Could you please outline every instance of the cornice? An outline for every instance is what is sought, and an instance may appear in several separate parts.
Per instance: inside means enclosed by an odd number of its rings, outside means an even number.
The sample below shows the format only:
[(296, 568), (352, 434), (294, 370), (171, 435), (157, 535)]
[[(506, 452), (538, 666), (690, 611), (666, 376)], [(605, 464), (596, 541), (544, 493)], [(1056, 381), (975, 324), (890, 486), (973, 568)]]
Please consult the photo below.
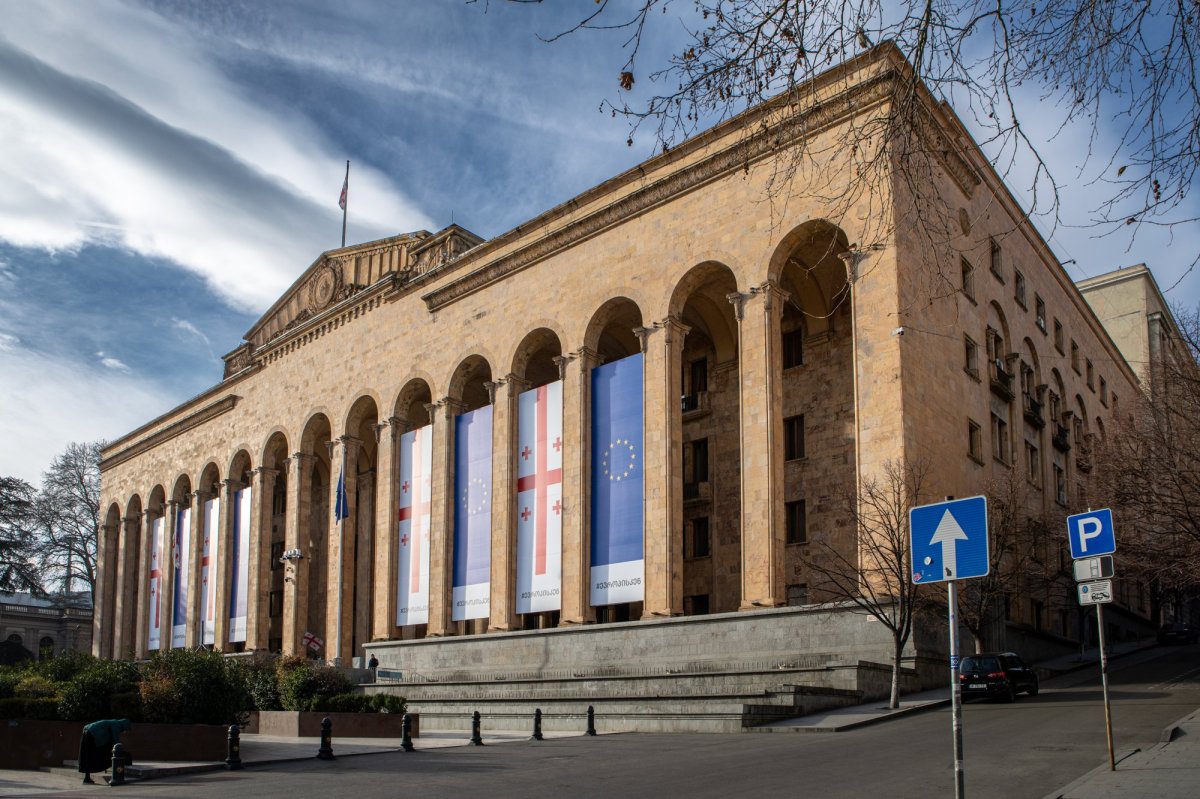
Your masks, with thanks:
[(214, 419), (235, 408), (240, 396), (230, 394), (187, 416), (149, 436), (101, 460), (99, 469), (103, 472), (129, 460)]

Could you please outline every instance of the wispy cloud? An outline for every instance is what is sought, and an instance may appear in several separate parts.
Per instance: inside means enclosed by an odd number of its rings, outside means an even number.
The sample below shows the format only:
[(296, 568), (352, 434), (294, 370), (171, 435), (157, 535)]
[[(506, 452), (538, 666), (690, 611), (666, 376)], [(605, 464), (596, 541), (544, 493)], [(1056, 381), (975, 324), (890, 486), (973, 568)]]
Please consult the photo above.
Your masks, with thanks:
[(207, 335), (190, 322), (179, 318), (173, 318), (172, 325), (176, 330), (180, 330), (204, 343), (205, 346), (211, 349), (211, 343)]
[(126, 373), (131, 373), (131, 369), (122, 361), (114, 357), (106, 356), (104, 352), (97, 352), (96, 354), (99, 359), (100, 364), (109, 369)]
[(20, 342), (16, 336), (5, 333), (0, 333), (0, 351), (9, 352), (13, 351)]

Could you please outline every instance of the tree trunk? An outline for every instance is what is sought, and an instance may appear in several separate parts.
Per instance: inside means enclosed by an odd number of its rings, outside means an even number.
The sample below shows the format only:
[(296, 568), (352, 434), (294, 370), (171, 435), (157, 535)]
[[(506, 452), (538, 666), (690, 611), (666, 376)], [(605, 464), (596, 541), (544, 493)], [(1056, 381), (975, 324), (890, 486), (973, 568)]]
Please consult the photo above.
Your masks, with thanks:
[(981, 632), (971, 631), (974, 648), (974, 654), (981, 654), (985, 649)]
[(896, 640), (893, 656), (893, 662), (891, 691), (889, 705), (889, 709), (897, 709), (899, 706), (900, 686), (901, 668), (901, 660), (903, 649), (903, 644)]

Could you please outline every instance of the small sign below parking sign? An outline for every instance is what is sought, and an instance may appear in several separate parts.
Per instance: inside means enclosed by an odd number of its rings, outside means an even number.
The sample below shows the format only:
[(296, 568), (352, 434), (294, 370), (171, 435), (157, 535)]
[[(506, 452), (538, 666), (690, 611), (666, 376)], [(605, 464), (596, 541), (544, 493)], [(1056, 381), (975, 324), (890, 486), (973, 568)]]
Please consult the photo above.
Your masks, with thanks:
[(1094, 605), (1108, 603), (1113, 599), (1112, 580), (1099, 580), (1080, 584), (1078, 588), (1079, 605)]

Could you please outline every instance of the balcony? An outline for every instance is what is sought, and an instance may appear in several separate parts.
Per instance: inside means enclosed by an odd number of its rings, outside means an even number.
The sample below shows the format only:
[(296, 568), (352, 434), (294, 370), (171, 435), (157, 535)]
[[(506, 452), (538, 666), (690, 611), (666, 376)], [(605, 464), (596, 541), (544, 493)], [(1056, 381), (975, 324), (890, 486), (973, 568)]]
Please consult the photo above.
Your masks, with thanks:
[(711, 482), (706, 481), (685, 481), (683, 485), (683, 498), (686, 503), (698, 502), (710, 502), (712, 498)]
[(1015, 396), (1013, 388), (1014, 377), (1013, 373), (1007, 370), (1002, 359), (996, 358), (989, 365), (990, 385), (992, 392), (1006, 402), (1012, 401)]
[(1040, 429), (1045, 426), (1045, 419), (1043, 413), (1043, 402), (1036, 398), (1030, 393), (1023, 393), (1023, 411), (1025, 420), (1036, 428)]
[(1068, 426), (1059, 422), (1055, 422), (1053, 426), (1053, 434), (1052, 443), (1055, 448), (1062, 452), (1069, 452), (1071, 448), (1070, 432)]
[(694, 393), (681, 396), (681, 409), (685, 420), (687, 420), (705, 415), (709, 410), (709, 393), (705, 391)]

